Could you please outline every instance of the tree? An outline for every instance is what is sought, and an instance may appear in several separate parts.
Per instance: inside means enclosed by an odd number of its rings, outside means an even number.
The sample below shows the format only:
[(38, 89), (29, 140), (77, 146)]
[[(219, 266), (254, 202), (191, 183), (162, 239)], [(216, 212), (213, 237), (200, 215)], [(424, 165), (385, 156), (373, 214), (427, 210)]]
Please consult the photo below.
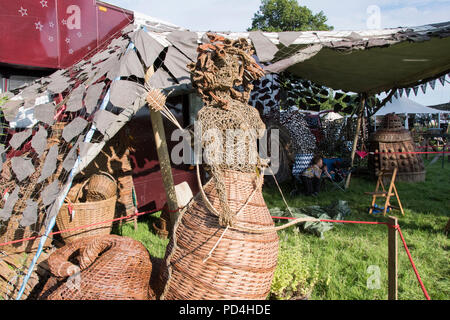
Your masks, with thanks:
[(258, 12), (254, 16), (252, 20), (252, 27), (248, 29), (250, 31), (259, 30), (267, 32), (298, 31), (322, 31), (333, 30), (334, 28), (326, 24), (327, 18), (322, 10), (318, 14), (314, 14), (311, 10), (305, 6), (300, 6), (297, 0), (262, 0), (262, 2)]

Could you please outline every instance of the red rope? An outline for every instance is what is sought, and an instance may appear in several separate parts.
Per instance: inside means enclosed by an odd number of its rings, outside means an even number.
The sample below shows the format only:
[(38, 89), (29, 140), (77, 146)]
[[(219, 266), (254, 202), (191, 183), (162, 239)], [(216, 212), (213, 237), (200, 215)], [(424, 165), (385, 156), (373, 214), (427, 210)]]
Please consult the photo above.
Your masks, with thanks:
[[(320, 220), (318, 221), (325, 222), (341, 223), (360, 224), (383, 225), (387, 225), (388, 227), (396, 229), (399, 233), (410, 262), (426, 299), (431, 300), (423, 283), (416, 267), (413, 260), (402, 233), (401, 229), (399, 225), (393, 226), (391, 224), (384, 222), (377, 222), (355, 221), (333, 220)], [(286, 217), (271, 217), (274, 219), (289, 220), (294, 220), (298, 218)]]
[[(339, 223), (358, 224), (381, 225), (386, 225), (395, 229), (398, 230), (408, 257), (418, 280), (424, 294), (427, 300), (430, 300), (430, 298), (423, 283), (415, 265), (404, 238), (399, 225), (395, 226), (391, 226), (389, 223), (383, 222), (354, 221), (336, 220), (327, 220), (323, 219), (318, 221), (324, 222)], [(98, 225), (105, 224), (122, 220), (129, 219), (140, 216), (157, 212), (163, 209), (159, 209), (140, 213), (136, 213), (128, 216), (105, 221), (92, 224), (64, 230), (50, 233), (49, 236), (70, 232), (87, 228)], [(31, 241), (42, 237), (44, 235), (39, 235), (33, 237), (1, 243), (0, 242), (0, 247), (3, 246), (19, 243), (27, 241)], [(280, 217), (272, 216), (273, 219), (288, 220), (294, 220), (298, 218), (286, 217)], [(177, 212), (178, 210), (174, 211), (169, 212)]]
[(402, 233), (401, 229), (399, 225), (395, 226), (399, 233), (405, 249), (416, 276), (423, 292), (427, 300), (431, 300), (423, 283), (416, 267), (413, 260), (408, 248), (405, 240)]
[[(70, 232), (87, 228), (98, 225), (105, 224), (122, 220), (130, 219), (136, 217), (161, 211), (163, 209), (156, 209), (158, 210), (144, 212), (140, 213), (136, 213), (132, 215), (128, 216), (100, 222), (88, 225), (78, 227), (70, 229), (54, 232), (50, 233), (48, 237), (55, 235)], [(43, 235), (40, 235), (32, 237), (12, 241), (1, 243), (0, 242), (0, 247), (3, 246), (19, 243), (29, 241), (35, 240), (39, 238), (43, 237)]]
[(435, 152), (384, 152), (372, 153), (372, 152), (369, 154), (375, 154), (373, 155), (380, 154), (446, 154), (450, 153), (450, 151), (442, 152), (444, 151), (437, 151)]

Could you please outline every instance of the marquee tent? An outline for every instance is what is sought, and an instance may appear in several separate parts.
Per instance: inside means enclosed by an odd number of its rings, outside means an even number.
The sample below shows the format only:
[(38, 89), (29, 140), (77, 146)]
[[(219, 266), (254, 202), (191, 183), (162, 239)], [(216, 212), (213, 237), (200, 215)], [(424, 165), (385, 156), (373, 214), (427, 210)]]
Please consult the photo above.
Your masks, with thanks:
[(433, 114), (446, 113), (446, 111), (431, 108), (420, 104), (410, 99), (403, 97), (398, 98), (388, 103), (373, 116), (380, 116), (392, 113), (401, 114)]

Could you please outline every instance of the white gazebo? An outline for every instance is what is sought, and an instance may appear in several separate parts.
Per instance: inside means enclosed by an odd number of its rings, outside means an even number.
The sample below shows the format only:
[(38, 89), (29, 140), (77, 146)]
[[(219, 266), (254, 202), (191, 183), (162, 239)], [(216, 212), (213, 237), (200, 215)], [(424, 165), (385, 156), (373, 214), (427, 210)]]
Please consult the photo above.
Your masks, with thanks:
[(440, 115), (441, 113), (445, 113), (445, 111), (440, 110), (427, 107), (416, 102), (410, 99), (403, 97), (398, 98), (388, 103), (382, 108), (374, 115), (376, 121), (376, 116), (383, 116), (387, 114), (393, 113), (398, 114), (406, 114), (406, 123), (405, 128), (408, 129), (408, 120), (409, 114), (436, 114)]

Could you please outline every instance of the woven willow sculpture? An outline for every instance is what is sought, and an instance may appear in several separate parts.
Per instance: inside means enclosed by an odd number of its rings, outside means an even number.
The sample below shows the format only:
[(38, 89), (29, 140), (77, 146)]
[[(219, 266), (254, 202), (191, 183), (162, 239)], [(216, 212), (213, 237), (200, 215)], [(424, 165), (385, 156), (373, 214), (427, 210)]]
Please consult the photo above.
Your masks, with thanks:
[[(278, 247), (278, 235), (273, 229), (273, 222), (262, 195), (263, 173), (264, 161), (260, 159), (257, 150), (257, 140), (262, 134), (265, 127), (256, 109), (247, 104), (252, 88), (251, 82), (261, 77), (264, 73), (252, 57), (253, 52), (245, 39), (234, 41), (208, 33), (211, 43), (202, 45), (198, 48), (199, 54), (197, 63), (189, 66), (192, 74), (192, 81), (206, 105), (199, 111), (198, 118), (203, 134), (208, 134), (211, 130), (216, 133), (213, 139), (219, 139), (217, 148), (211, 148), (206, 168), (211, 174), (212, 178), (182, 212), (175, 226), (175, 232), (168, 246), (164, 263), (161, 268), (161, 283), (165, 284), (161, 299), (265, 299), (269, 291), (274, 271), (277, 263)], [(238, 135), (231, 139), (226, 134), (231, 130), (240, 130)], [(247, 228), (255, 229), (262, 232), (249, 232)], [(203, 141), (203, 147), (208, 148), (208, 142)]]

